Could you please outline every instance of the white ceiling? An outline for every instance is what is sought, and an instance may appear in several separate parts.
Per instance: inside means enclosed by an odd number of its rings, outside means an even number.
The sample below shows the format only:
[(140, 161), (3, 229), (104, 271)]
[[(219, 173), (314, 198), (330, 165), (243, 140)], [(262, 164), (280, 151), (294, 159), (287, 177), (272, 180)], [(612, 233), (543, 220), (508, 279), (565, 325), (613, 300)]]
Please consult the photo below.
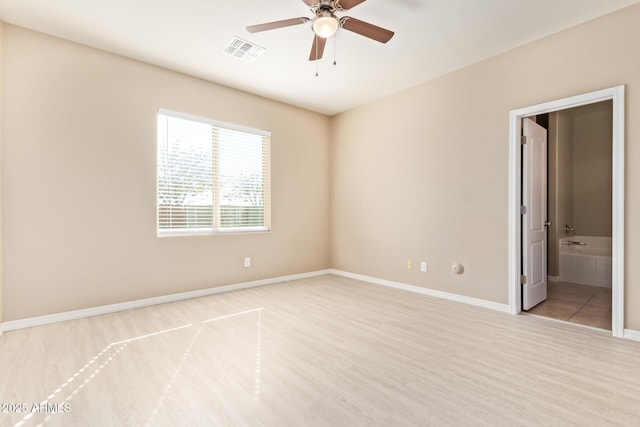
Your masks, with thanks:
[[(323, 59), (317, 62), (319, 76), (315, 77), (316, 63), (308, 61), (313, 36), (309, 23), (250, 35), (244, 28), (248, 25), (303, 16), (312, 17), (308, 7), (299, 0), (0, 0), (0, 20), (112, 52), (315, 111), (332, 115), (413, 86), (518, 46), (640, 1), (636, 0), (369, 0), (340, 15), (357, 18), (394, 31), (396, 35), (385, 45), (342, 29), (335, 36), (337, 66), (333, 66), (334, 46), (331, 40), (327, 43)], [(266, 52), (251, 64), (222, 53), (234, 35), (266, 48)]]

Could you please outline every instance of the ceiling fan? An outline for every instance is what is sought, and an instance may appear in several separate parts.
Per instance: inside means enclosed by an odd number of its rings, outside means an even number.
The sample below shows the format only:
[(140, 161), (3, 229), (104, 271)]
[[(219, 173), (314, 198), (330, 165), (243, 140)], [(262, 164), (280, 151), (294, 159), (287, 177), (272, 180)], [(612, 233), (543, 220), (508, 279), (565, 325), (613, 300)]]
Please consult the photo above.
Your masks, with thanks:
[(382, 43), (388, 42), (393, 36), (394, 32), (354, 18), (346, 16), (339, 18), (335, 14), (350, 9), (367, 0), (303, 0), (313, 14), (313, 18), (301, 17), (248, 26), (246, 31), (253, 33), (302, 24), (312, 21), (312, 29), (315, 34), (309, 58), (311, 62), (322, 58), (327, 38), (332, 37), (340, 27)]

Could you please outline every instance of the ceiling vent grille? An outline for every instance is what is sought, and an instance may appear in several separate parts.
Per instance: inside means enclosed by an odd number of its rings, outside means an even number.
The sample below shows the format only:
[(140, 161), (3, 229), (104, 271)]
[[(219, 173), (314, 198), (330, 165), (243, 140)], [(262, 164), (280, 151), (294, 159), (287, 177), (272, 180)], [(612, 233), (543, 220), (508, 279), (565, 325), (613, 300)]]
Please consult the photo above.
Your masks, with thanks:
[(239, 58), (246, 62), (251, 62), (263, 53), (266, 49), (242, 39), (238, 37), (234, 36), (230, 42), (224, 50), (226, 54)]

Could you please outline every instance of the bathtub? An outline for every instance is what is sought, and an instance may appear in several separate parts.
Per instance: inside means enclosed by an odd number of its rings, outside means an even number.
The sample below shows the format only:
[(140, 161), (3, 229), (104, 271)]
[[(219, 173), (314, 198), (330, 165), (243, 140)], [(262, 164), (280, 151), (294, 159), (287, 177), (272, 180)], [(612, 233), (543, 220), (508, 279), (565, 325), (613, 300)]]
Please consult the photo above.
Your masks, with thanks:
[[(560, 281), (565, 282), (597, 286), (608, 287), (612, 287), (612, 237), (576, 236), (559, 239), (560, 265)], [(586, 243), (586, 245), (579, 245), (571, 244), (568, 242), (579, 242)]]

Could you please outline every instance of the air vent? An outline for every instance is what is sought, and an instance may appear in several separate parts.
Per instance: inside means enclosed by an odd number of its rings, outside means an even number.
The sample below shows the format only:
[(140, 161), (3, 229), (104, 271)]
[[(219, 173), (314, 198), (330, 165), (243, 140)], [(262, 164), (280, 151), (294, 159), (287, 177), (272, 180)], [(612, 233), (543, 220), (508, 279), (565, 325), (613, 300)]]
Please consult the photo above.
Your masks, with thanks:
[(251, 62), (263, 53), (266, 49), (261, 47), (247, 41), (234, 36), (228, 45), (225, 49), (225, 53), (243, 60), (247, 62)]

